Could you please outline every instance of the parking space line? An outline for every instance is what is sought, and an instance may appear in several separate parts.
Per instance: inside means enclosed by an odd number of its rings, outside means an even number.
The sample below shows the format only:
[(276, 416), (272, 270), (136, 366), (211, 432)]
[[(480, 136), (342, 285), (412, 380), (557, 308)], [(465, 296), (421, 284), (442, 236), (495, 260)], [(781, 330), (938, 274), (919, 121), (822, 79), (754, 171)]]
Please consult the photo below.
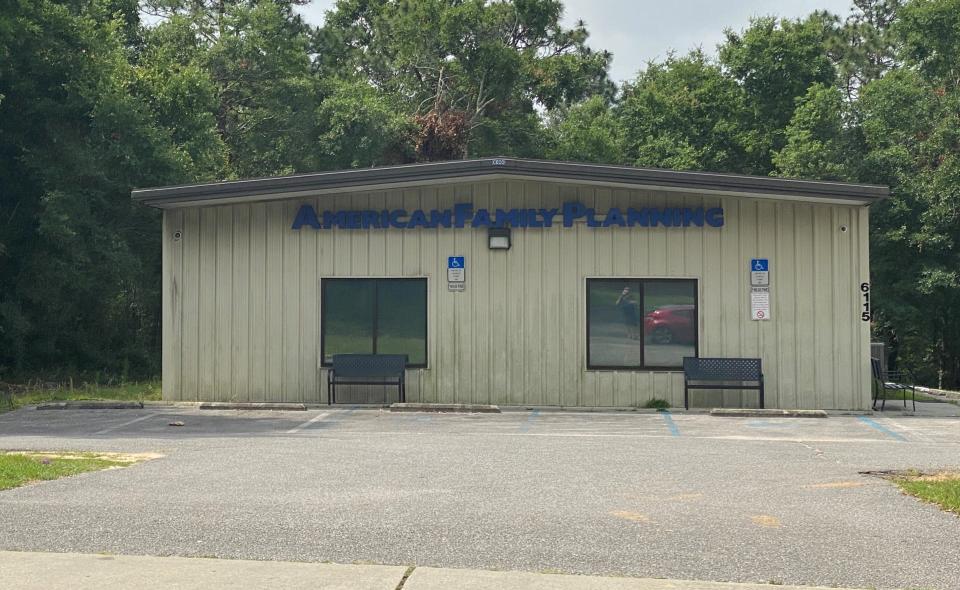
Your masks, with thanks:
[(307, 421), (291, 429), (286, 432), (288, 434), (294, 434), (329, 415), (329, 412), (323, 412), (314, 417)]
[(906, 438), (900, 434), (886, 427), (872, 419), (866, 416), (858, 416), (859, 421), (878, 431), (883, 433), (898, 441), (906, 442)]
[(151, 413), (147, 415), (136, 418), (123, 423), (106, 428), (101, 430), (94, 433), (94, 435), (100, 435), (108, 433), (131, 425), (148, 419), (156, 415)]
[(674, 421), (673, 422), (672, 416), (669, 411), (661, 411), (660, 413), (667, 426), (667, 427), (670, 432), (671, 436), (678, 437), (680, 436), (680, 432), (678, 427)]
[(540, 412), (537, 408), (531, 411), (531, 412), (524, 423), (521, 426), (520, 430), (524, 433), (528, 432), (534, 420), (539, 416)]
[(901, 431), (905, 433), (915, 440), (919, 440), (923, 442), (935, 443), (938, 442), (935, 438), (929, 435), (920, 429), (913, 426), (909, 426), (900, 421), (887, 418), (889, 422)]

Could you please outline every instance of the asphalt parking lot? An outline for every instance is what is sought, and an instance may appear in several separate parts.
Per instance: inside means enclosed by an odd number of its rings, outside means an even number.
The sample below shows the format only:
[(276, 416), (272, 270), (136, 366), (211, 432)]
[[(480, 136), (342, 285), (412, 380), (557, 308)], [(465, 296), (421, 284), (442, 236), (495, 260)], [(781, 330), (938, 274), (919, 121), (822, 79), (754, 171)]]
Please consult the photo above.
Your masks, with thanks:
[(889, 588), (960, 588), (960, 518), (906, 496), (884, 480), (860, 472), (912, 468), (960, 467), (960, 418), (834, 416), (827, 419), (723, 418), (697, 414), (584, 413), (529, 411), (494, 414), (393, 414), (379, 409), (343, 408), (296, 412), (215, 411), (190, 409), (20, 411), (0, 415), (0, 449), (87, 450), (162, 453), (163, 457), (125, 469), (104, 471), (0, 492), (0, 550), (65, 551), (481, 568), (731, 581)]

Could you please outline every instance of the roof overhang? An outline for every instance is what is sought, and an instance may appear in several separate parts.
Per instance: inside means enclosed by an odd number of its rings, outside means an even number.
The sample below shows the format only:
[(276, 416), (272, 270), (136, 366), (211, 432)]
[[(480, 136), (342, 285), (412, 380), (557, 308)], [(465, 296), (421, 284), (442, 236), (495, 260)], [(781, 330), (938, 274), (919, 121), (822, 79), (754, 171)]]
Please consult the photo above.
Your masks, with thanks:
[(139, 189), (131, 191), (133, 200), (153, 207), (164, 208), (272, 200), (442, 184), (498, 180), (531, 180), (621, 188), (637, 188), (707, 194), (867, 206), (890, 195), (886, 186), (701, 172), (695, 172), (496, 157), (489, 158), (338, 171), (265, 178)]

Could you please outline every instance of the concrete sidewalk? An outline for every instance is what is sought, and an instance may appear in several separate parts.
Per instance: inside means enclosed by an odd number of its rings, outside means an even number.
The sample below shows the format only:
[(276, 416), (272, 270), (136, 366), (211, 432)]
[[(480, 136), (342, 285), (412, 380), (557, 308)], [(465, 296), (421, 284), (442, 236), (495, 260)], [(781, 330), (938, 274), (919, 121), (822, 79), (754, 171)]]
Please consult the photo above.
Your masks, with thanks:
[(795, 586), (590, 576), (543, 574), (536, 573), (396, 566), (209, 559), (197, 558), (26, 552), (0, 552), (0, 580), (5, 587), (23, 590), (101, 590), (105, 588), (149, 590), (155, 589), (176, 590), (260, 589), (264, 588), (342, 590), (491, 590), (682, 590), (819, 590), (811, 586)]

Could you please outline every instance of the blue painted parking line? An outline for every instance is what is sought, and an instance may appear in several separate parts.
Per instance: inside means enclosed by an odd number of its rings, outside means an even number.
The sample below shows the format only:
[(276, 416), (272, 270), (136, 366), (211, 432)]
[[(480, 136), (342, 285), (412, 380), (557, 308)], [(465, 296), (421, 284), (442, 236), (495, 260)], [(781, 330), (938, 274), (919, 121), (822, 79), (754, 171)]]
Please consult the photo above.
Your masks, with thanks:
[(669, 431), (672, 436), (676, 437), (680, 437), (680, 432), (678, 427), (674, 421), (673, 422), (672, 416), (669, 411), (661, 411), (660, 413), (666, 424)]
[(520, 429), (522, 433), (528, 432), (534, 421), (539, 415), (540, 411), (534, 408), (531, 412), (526, 421), (522, 424)]
[(886, 427), (872, 419), (866, 416), (859, 416), (858, 419), (865, 424), (876, 430), (881, 432), (894, 439), (900, 441), (906, 441), (907, 439), (900, 434)]

